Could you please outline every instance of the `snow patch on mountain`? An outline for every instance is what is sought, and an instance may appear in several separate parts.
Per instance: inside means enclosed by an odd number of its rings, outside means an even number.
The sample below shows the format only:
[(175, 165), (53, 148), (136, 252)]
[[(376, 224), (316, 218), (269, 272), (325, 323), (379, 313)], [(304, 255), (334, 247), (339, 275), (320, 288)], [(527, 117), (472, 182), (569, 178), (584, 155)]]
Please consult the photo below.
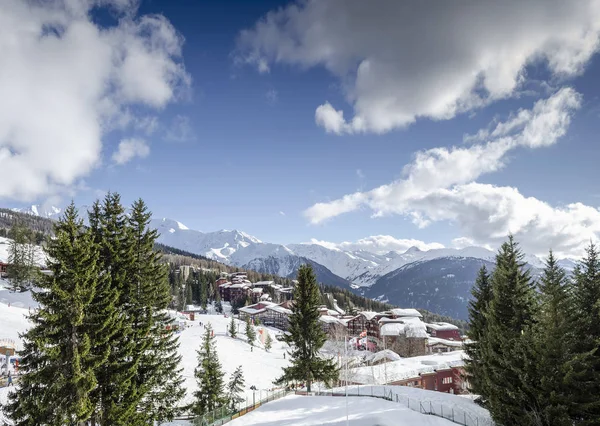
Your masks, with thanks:
[(62, 209), (54, 206), (34, 205), (24, 208), (16, 208), (10, 209), (15, 212), (29, 214), (33, 216), (48, 218), (57, 218), (62, 213)]

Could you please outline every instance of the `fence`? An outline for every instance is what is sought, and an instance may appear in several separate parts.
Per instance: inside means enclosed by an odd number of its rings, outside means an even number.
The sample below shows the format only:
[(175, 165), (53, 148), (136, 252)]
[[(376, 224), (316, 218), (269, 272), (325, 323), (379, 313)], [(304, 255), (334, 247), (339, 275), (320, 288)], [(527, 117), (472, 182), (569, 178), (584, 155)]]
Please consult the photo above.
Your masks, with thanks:
[[(220, 407), (212, 411), (196, 417), (192, 417), (191, 419), (194, 426), (216, 426), (225, 424), (254, 410), (260, 407), (262, 404), (279, 399), (291, 394), (292, 392), (283, 390), (281, 391), (267, 392), (268, 391), (257, 392), (259, 395), (259, 400), (247, 401), (243, 408), (238, 407), (236, 410), (232, 410), (231, 407), (226, 406)], [(260, 398), (261, 394), (266, 392), (267, 394), (266, 398)]]
[[(348, 397), (370, 397), (379, 398), (394, 402), (399, 403), (414, 411), (424, 414), (443, 418), (457, 424), (465, 426), (494, 426), (495, 424), (489, 416), (479, 414), (475, 411), (480, 411), (480, 406), (472, 410), (467, 405), (446, 403), (438, 400), (425, 400), (398, 393), (395, 389), (382, 386), (357, 386), (348, 388)], [(311, 392), (310, 395), (323, 396), (331, 396), (342, 397), (346, 396), (345, 389), (339, 388), (331, 391), (323, 391)]]

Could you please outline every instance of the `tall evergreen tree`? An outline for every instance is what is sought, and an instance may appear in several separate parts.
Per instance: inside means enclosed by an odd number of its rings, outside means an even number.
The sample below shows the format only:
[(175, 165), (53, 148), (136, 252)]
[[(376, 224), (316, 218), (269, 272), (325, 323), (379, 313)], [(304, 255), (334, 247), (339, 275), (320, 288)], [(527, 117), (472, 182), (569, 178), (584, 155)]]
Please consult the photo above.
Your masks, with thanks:
[(235, 319), (232, 314), (231, 318), (230, 323), (228, 327), (228, 330), (231, 338), (236, 338), (237, 334)]
[(238, 404), (244, 401), (244, 398), (240, 395), (243, 391), (245, 382), (242, 370), (242, 366), (238, 366), (232, 374), (229, 382), (227, 386), (227, 398), (229, 402), (229, 406), (232, 411), (235, 411)]
[(533, 335), (531, 328), (535, 324), (536, 302), (534, 284), (523, 260), (523, 254), (511, 235), (508, 241), (504, 243), (496, 257), (496, 267), (492, 276), (493, 296), (487, 311), (487, 334), (483, 340), (482, 359), (486, 383), (483, 387), (488, 394), (483, 397), (493, 417), (499, 424), (531, 424), (527, 412), (535, 402), (535, 396), (532, 392), (533, 385), (529, 382), (535, 379), (532, 374), (534, 356), (531, 352)]
[(206, 329), (200, 349), (197, 351), (198, 355), (198, 366), (195, 371), (195, 375), (198, 385), (198, 389), (194, 394), (196, 398), (194, 406), (194, 411), (199, 415), (207, 413), (225, 404), (227, 400), (224, 390), (224, 385), (223, 374), (216, 349), (215, 340), (210, 322), (206, 327)]
[(132, 299), (132, 283), (133, 247), (130, 227), (128, 225), (128, 220), (118, 194), (109, 192), (103, 201), (99, 219), (100, 262), (112, 289), (119, 295), (117, 301), (119, 324), (111, 339), (111, 349), (107, 360), (103, 365), (102, 374), (98, 375), (97, 397), (100, 404), (98, 422), (102, 425), (128, 426), (134, 423), (139, 399), (136, 379), (137, 361), (136, 350), (142, 349), (137, 341), (134, 326), (136, 304)]
[(593, 243), (586, 250), (586, 255), (574, 272), (573, 293), (573, 312), (571, 326), (574, 344), (574, 355), (569, 365), (570, 369), (566, 379), (572, 389), (577, 389), (573, 392), (574, 404), (572, 416), (580, 424), (597, 424), (600, 417), (600, 295), (600, 260), (597, 249)]
[(89, 393), (96, 385), (94, 356), (91, 349), (89, 314), (100, 272), (97, 263), (98, 255), (91, 233), (85, 230), (72, 203), (54, 228), (55, 238), (50, 241), (47, 251), (49, 266), (54, 275), (44, 277), (40, 284), (42, 291), (33, 291), (34, 297), (41, 307), (29, 317), (33, 325), (24, 335), (24, 349), (20, 366), (22, 376), (17, 391), (10, 396), (11, 400), (7, 410), (16, 426), (72, 425), (85, 425), (95, 409)]
[(339, 372), (335, 364), (331, 360), (320, 358), (319, 352), (326, 340), (326, 335), (321, 326), (319, 319), (320, 315), (318, 309), (320, 301), (320, 291), (312, 267), (308, 265), (302, 265), (298, 272), (298, 283), (294, 290), (294, 303), (291, 308), (292, 312), (289, 318), (288, 334), (285, 339), (291, 348), (291, 365), (285, 368), (282, 376), (276, 380), (277, 385), (294, 381), (305, 382), (310, 393), (312, 382), (321, 381), (329, 385), (337, 380)]
[(471, 392), (478, 395), (486, 395), (485, 384), (487, 383), (483, 360), (482, 348), (485, 344), (484, 341), (487, 335), (487, 321), (486, 316), (488, 308), (493, 296), (491, 281), (490, 276), (484, 264), (479, 271), (475, 284), (471, 291), (473, 297), (468, 306), (469, 316), (469, 327), (468, 336), (471, 342), (465, 345), (465, 351), (468, 356), (465, 363), (466, 370)]
[(246, 331), (247, 342), (252, 346), (254, 346), (254, 343), (256, 339), (256, 333), (254, 329), (254, 326), (252, 325), (249, 317), (247, 317), (246, 320), (246, 326), (245, 333)]
[[(113, 338), (122, 327), (124, 318), (119, 312), (117, 305), (120, 293), (111, 285), (110, 275), (105, 271), (106, 264), (99, 258), (99, 275), (94, 298), (90, 307), (89, 321), (92, 326), (90, 334), (91, 350), (94, 356), (95, 366), (95, 373), (99, 384), (91, 393), (90, 397), (94, 406), (94, 411), (91, 418), (92, 424), (98, 424), (101, 418), (102, 396), (105, 391), (104, 383), (108, 383), (110, 378), (108, 360), (112, 350)], [(100, 224), (102, 210), (100, 203), (96, 200), (88, 214), (89, 229), (97, 250), (106, 245), (105, 237)]]
[(565, 271), (559, 267), (551, 250), (543, 273), (538, 285), (539, 289), (540, 307), (534, 334), (534, 362), (537, 370), (535, 374), (537, 388), (532, 390), (538, 399), (534, 405), (537, 409), (533, 416), (537, 423), (550, 426), (557, 425), (573, 425), (573, 420), (569, 417), (572, 410), (570, 393), (575, 389), (570, 389), (565, 380), (569, 372), (573, 341), (571, 329), (573, 306)]
[(166, 267), (161, 262), (160, 256), (153, 248), (158, 235), (156, 230), (149, 228), (151, 215), (141, 198), (133, 204), (129, 220), (133, 245), (133, 261), (131, 273), (130, 298), (132, 306), (130, 311), (133, 315), (133, 335), (137, 343), (132, 359), (136, 364), (136, 372), (135, 393), (133, 397), (137, 399), (137, 422), (142, 425), (156, 421), (171, 420), (177, 413), (177, 404), (186, 392), (182, 387), (183, 382), (180, 365), (181, 357), (178, 353), (178, 339), (172, 328), (166, 329), (171, 320), (165, 310), (170, 302), (170, 294)]

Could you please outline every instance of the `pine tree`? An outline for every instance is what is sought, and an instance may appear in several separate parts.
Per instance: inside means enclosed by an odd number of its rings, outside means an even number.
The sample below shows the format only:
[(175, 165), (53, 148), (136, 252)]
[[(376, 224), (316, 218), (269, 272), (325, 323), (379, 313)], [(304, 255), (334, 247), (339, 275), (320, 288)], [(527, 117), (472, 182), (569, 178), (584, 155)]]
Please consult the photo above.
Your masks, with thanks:
[(308, 265), (302, 265), (298, 272), (298, 283), (294, 290), (294, 302), (289, 320), (288, 334), (285, 339), (291, 348), (291, 365), (285, 368), (282, 376), (276, 380), (277, 385), (293, 381), (301, 381), (306, 383), (308, 392), (310, 392), (312, 383), (320, 380), (328, 385), (338, 380), (339, 372), (333, 361), (319, 357), (319, 352), (326, 340), (326, 335), (321, 326), (319, 320), (320, 315), (318, 309), (320, 298), (319, 288), (312, 267)]
[(534, 361), (537, 370), (535, 374), (537, 385), (532, 391), (537, 397), (534, 416), (538, 424), (547, 425), (572, 425), (574, 421), (570, 418), (571, 404), (571, 390), (564, 379), (568, 375), (573, 343), (570, 331), (571, 326), (573, 306), (565, 271), (559, 267), (551, 250), (543, 274), (539, 283), (540, 310), (535, 328)]
[(144, 348), (136, 340), (136, 333), (134, 329), (135, 311), (137, 305), (133, 302), (131, 289), (132, 281), (133, 249), (131, 232), (126, 215), (118, 194), (109, 192), (103, 201), (99, 219), (100, 263), (107, 276), (111, 287), (118, 295), (116, 306), (119, 324), (111, 339), (111, 350), (98, 378), (97, 398), (100, 404), (98, 422), (102, 425), (128, 426), (133, 424), (139, 399), (135, 377), (137, 368), (137, 353)]
[(600, 345), (600, 286), (600, 259), (595, 245), (591, 244), (586, 250), (586, 255), (574, 272), (573, 293), (573, 310), (572, 321), (570, 326), (573, 339), (573, 356), (569, 364), (569, 371), (566, 380), (572, 390), (573, 404), (572, 418), (577, 419), (578, 424), (597, 424), (600, 414), (600, 353), (598, 349)]
[(523, 260), (523, 255), (511, 235), (508, 242), (504, 243), (496, 257), (496, 267), (492, 276), (493, 296), (487, 311), (487, 333), (482, 342), (482, 360), (486, 383), (482, 387), (488, 394), (483, 395), (486, 405), (495, 421), (501, 424), (531, 424), (526, 410), (534, 410), (535, 395), (531, 394), (534, 385), (528, 382), (535, 379), (531, 374), (535, 367), (532, 363), (534, 357), (532, 353), (533, 337), (532, 327), (535, 323), (536, 303), (534, 284)]
[[(99, 275), (94, 298), (90, 307), (89, 319), (91, 326), (90, 338), (91, 344), (91, 351), (94, 356), (95, 366), (95, 373), (99, 384), (91, 393), (90, 397), (94, 406), (94, 412), (91, 419), (93, 424), (98, 423), (101, 417), (102, 395), (105, 390), (103, 384), (109, 382), (109, 369), (108, 360), (112, 350), (113, 338), (123, 326), (123, 318), (120, 314), (117, 307), (119, 292), (111, 284), (110, 275), (102, 268)], [(102, 212), (100, 204), (96, 200), (88, 214), (89, 228), (95, 245), (98, 250), (107, 243), (104, 240), (105, 236), (101, 228), (100, 217)], [(105, 266), (100, 258), (98, 264)]]
[(232, 316), (231, 315), (231, 320), (228, 329), (229, 333), (232, 338), (236, 338), (237, 334), (236, 326), (234, 317)]
[(227, 386), (227, 397), (231, 411), (235, 411), (237, 405), (244, 401), (244, 398), (239, 395), (243, 392), (245, 382), (242, 370), (242, 366), (238, 366), (231, 376), (230, 380)]
[(215, 304), (215, 308), (216, 312), (221, 313), (223, 312), (223, 308), (222, 305), (221, 300), (216, 300)]
[(267, 336), (265, 341), (265, 345), (264, 346), (266, 351), (269, 352), (272, 347), (272, 339), (270, 334), (267, 330)]
[(133, 330), (137, 345), (132, 358), (137, 366), (135, 389), (138, 400), (136, 414), (139, 424), (147, 424), (157, 421), (171, 420), (177, 413), (177, 403), (185, 395), (180, 365), (181, 357), (178, 353), (178, 339), (173, 329), (166, 329), (171, 320), (165, 310), (170, 302), (170, 294), (166, 267), (161, 262), (160, 255), (152, 249), (158, 236), (157, 231), (149, 228), (151, 215), (141, 198), (133, 204), (129, 221), (133, 245), (133, 266), (131, 272), (130, 299), (133, 306), (130, 310), (134, 315)]
[(224, 394), (224, 387), (223, 374), (216, 350), (215, 340), (210, 322), (206, 327), (206, 329), (200, 349), (197, 351), (198, 355), (198, 366), (195, 371), (195, 375), (198, 385), (198, 390), (194, 393), (196, 400), (194, 407), (194, 411), (199, 415), (205, 414), (221, 406), (226, 402), (226, 398)]
[(54, 228), (55, 238), (50, 241), (47, 251), (49, 266), (54, 275), (45, 277), (40, 284), (42, 290), (32, 292), (41, 307), (29, 317), (33, 325), (24, 335), (24, 349), (20, 366), (22, 376), (17, 391), (10, 396), (11, 400), (7, 410), (16, 426), (50, 425), (84, 425), (95, 409), (89, 394), (96, 385), (94, 356), (91, 350), (89, 311), (95, 294), (99, 271), (97, 263), (98, 254), (91, 232), (85, 230), (72, 203)]
[(475, 284), (471, 291), (473, 299), (469, 303), (468, 307), (469, 315), (469, 327), (468, 336), (471, 342), (465, 345), (465, 351), (468, 356), (465, 363), (465, 367), (470, 387), (470, 391), (478, 395), (486, 395), (487, 391), (485, 390), (486, 378), (486, 374), (482, 360), (482, 348), (485, 344), (484, 340), (487, 334), (487, 322), (486, 315), (488, 308), (493, 296), (492, 287), (490, 280), (490, 276), (484, 264), (479, 271)]
[(246, 327), (245, 331), (247, 339), (247, 342), (252, 346), (254, 346), (254, 343), (256, 339), (256, 333), (254, 328), (249, 317), (247, 317), (246, 320)]

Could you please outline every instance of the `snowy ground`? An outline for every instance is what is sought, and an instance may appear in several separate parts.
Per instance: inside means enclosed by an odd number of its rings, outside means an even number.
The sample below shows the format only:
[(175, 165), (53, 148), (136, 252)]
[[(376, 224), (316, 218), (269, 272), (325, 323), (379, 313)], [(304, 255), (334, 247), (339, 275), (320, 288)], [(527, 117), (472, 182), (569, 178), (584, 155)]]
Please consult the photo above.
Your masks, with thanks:
[[(246, 415), (229, 423), (232, 426), (283, 426), (287, 425), (310, 426), (346, 426), (346, 401), (344, 397), (298, 396), (290, 396), (285, 398), (266, 404)], [(415, 425), (436, 426), (451, 426), (452, 422), (438, 417), (425, 415), (411, 410), (400, 404), (381, 399), (366, 397), (348, 397), (348, 426), (411, 426)]]
[[(227, 380), (236, 367), (241, 364), (245, 379), (245, 395), (250, 402), (254, 394), (249, 388), (254, 385), (258, 390), (254, 395), (257, 401), (267, 396), (267, 391), (275, 386), (271, 382), (282, 374), (282, 368), (288, 364), (288, 360), (284, 359), (285, 344), (275, 338), (280, 331), (263, 327), (256, 327), (258, 336), (260, 329), (272, 335), (273, 347), (269, 353), (264, 350), (262, 342), (258, 341), (252, 351), (245, 340), (245, 323), (239, 322), (239, 334), (237, 340), (225, 335), (230, 318), (222, 315), (199, 315), (179, 334), (183, 373), (187, 392), (185, 403), (192, 402), (193, 392), (197, 389), (194, 373), (197, 363), (197, 353), (204, 330), (200, 323), (211, 323), (214, 330), (219, 357)], [(389, 394), (391, 389), (394, 397), (398, 394), (399, 402), (391, 402), (378, 398), (351, 397), (350, 402), (350, 425), (380, 426), (393, 425), (446, 425), (451, 423), (446, 420), (418, 413), (420, 403), (433, 407), (438, 411), (455, 410), (456, 415), (479, 419), (479, 425), (486, 425), (489, 413), (465, 397), (398, 386), (364, 386), (350, 388), (350, 394)], [(258, 425), (266, 426), (287, 425), (345, 425), (345, 399), (340, 397), (306, 397), (294, 396), (266, 404), (259, 409), (232, 422), (231, 426)], [(30, 292), (14, 293), (7, 290), (6, 283), (0, 280), (0, 339), (13, 339), (22, 347), (17, 334), (24, 332), (28, 327), (27, 315), (30, 307), (36, 307)], [(9, 388), (0, 388), (0, 404), (6, 403)], [(190, 425), (186, 422), (176, 422), (171, 425)], [(4, 424), (5, 419), (0, 411), (0, 424)]]
[[(245, 396), (252, 402), (253, 391), (249, 389), (253, 385), (258, 389), (253, 396), (258, 400), (267, 397), (267, 390), (274, 388), (272, 381), (281, 375), (283, 367), (287, 365), (284, 355), (286, 345), (275, 338), (280, 331), (265, 327), (254, 327), (259, 337), (261, 328), (266, 339), (266, 333), (270, 333), (273, 341), (270, 352), (265, 352), (262, 341), (257, 341), (253, 350), (246, 341), (245, 330), (245, 323), (239, 321), (239, 333), (236, 339), (226, 336), (226, 330), (231, 318), (221, 315), (197, 315), (194, 322), (188, 322), (188, 327), (179, 334), (183, 373), (187, 394), (183, 403), (190, 403), (193, 399), (193, 393), (197, 388), (194, 371), (197, 365), (197, 349), (199, 348), (204, 330), (200, 323), (206, 324), (210, 322), (214, 330), (219, 357), (227, 380), (238, 365), (242, 366), (245, 382)], [(29, 312), (29, 307), (38, 306), (31, 297), (31, 292), (14, 293), (8, 290), (8, 283), (0, 279), (0, 339), (11, 339), (16, 342), (18, 349), (22, 348), (22, 343), (19, 338), (19, 333), (23, 333), (29, 326), (26, 316)], [(0, 388), (0, 403), (6, 402), (8, 388)], [(3, 419), (0, 413), (0, 425)]]
[[(431, 412), (443, 417), (456, 419), (467, 425), (480, 426), (491, 425), (492, 423), (489, 411), (478, 405), (471, 399), (448, 393), (432, 391), (404, 386), (388, 386), (379, 385), (375, 386), (348, 386), (348, 395), (361, 395), (382, 396), (391, 397), (393, 401), (413, 410), (419, 412)], [(346, 389), (344, 387), (331, 390), (333, 392), (344, 393)]]
[(205, 324), (211, 323), (215, 333), (218, 353), (227, 380), (236, 368), (241, 364), (245, 380), (246, 396), (250, 402), (254, 393), (248, 388), (255, 386), (258, 390), (254, 395), (257, 400), (267, 397), (267, 390), (274, 388), (273, 382), (282, 372), (282, 367), (287, 365), (284, 355), (286, 344), (276, 340), (275, 336), (280, 333), (278, 330), (264, 327), (256, 327), (258, 336), (260, 328), (264, 329), (263, 333), (270, 333), (273, 341), (270, 352), (265, 351), (261, 342), (257, 342), (253, 350), (245, 340), (245, 323), (236, 320), (240, 331), (238, 337), (234, 339), (225, 335), (230, 318), (226, 318), (222, 315), (201, 315), (196, 317), (194, 322), (180, 334), (180, 352), (183, 358), (182, 363), (184, 370), (185, 385), (188, 391), (186, 402), (190, 402), (197, 387), (194, 375), (194, 370), (198, 364), (196, 351), (199, 347), (204, 329), (198, 322)]

